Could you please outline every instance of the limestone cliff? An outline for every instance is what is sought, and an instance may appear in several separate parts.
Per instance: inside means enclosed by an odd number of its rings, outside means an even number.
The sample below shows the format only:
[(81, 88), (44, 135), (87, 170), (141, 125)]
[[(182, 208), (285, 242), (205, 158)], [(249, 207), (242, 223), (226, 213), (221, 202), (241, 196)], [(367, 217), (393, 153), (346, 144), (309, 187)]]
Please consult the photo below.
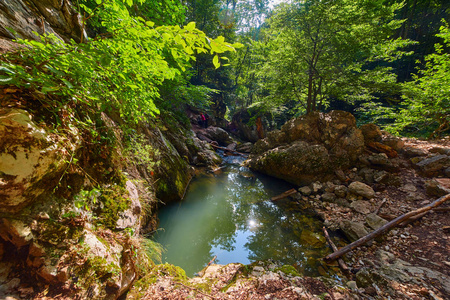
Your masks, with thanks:
[(19, 0), (0, 0), (0, 37), (11, 39), (21, 38), (38, 40), (38, 36), (32, 32), (36, 32), (38, 35), (53, 33), (62, 40), (67, 41), (73, 39), (78, 42), (85, 33), (81, 21), (81, 16), (75, 11), (70, 0), (33, 0), (29, 1)]

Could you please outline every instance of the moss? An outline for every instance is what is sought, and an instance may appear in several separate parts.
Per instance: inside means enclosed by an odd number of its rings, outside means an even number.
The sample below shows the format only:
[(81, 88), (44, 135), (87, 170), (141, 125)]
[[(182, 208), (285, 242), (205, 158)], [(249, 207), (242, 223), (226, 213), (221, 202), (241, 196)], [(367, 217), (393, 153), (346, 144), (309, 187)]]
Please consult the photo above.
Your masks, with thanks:
[(301, 276), (297, 270), (291, 265), (283, 265), (282, 267), (275, 269), (276, 272), (279, 271), (287, 275), (294, 276)]
[(158, 279), (162, 277), (171, 277), (175, 281), (187, 284), (188, 278), (185, 272), (182, 268), (167, 263), (165, 264), (154, 265), (152, 269), (148, 271), (146, 275), (135, 282), (132, 288), (128, 294), (128, 299), (141, 299), (146, 293), (149, 286), (157, 282)]
[(184, 185), (181, 177), (180, 174), (177, 174), (177, 179), (175, 180), (175, 184), (177, 189), (179, 193), (183, 193), (184, 189)]
[[(115, 282), (122, 271), (120, 266), (113, 263), (109, 262), (103, 257), (88, 255), (89, 251), (89, 247), (83, 243), (77, 246), (77, 248), (73, 253), (72, 257), (78, 261), (78, 263), (73, 265), (71, 270), (72, 276), (75, 286), (84, 290), (89, 290), (89, 288), (96, 285), (101, 287), (106, 282), (110, 281)], [(98, 299), (104, 299), (106, 295), (104, 290), (102, 290), (100, 295), (98, 295)]]
[(169, 264), (165, 263), (167, 264), (161, 264), (156, 266), (156, 269), (159, 275), (172, 277), (174, 280), (179, 281), (185, 281), (189, 278), (186, 275), (185, 271), (180, 267)]
[(118, 220), (120, 216), (120, 213), (126, 210), (130, 207), (130, 200), (128, 197), (124, 197), (127, 193), (126, 189), (122, 186), (118, 185), (115, 185), (101, 192), (100, 200), (103, 206), (96, 213), (98, 220), (96, 221), (96, 225), (102, 225), (108, 228), (115, 229)]
[(82, 236), (83, 230), (83, 226), (77, 226), (77, 224), (71, 221), (74, 219), (70, 218), (72, 219), (67, 219), (62, 222), (57, 222), (53, 220), (49, 220), (40, 222), (38, 227), (36, 231), (36, 235), (37, 239), (41, 242), (48, 243), (54, 245), (59, 245), (60, 243), (78, 240)]

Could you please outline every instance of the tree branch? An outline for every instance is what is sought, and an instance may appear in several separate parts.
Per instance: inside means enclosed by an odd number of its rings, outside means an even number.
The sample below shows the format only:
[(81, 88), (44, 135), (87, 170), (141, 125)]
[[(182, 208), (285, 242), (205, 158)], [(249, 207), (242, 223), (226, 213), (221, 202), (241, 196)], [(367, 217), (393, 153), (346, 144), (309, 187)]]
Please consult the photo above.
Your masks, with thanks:
[(448, 194), (440, 198), (426, 206), (402, 215), (391, 221), (387, 223), (378, 229), (352, 243), (329, 255), (324, 258), (325, 261), (331, 261), (336, 259), (340, 257), (350, 251), (364, 244), (394, 227), (408, 219), (421, 214), (429, 211), (445, 202), (450, 199), (450, 194)]

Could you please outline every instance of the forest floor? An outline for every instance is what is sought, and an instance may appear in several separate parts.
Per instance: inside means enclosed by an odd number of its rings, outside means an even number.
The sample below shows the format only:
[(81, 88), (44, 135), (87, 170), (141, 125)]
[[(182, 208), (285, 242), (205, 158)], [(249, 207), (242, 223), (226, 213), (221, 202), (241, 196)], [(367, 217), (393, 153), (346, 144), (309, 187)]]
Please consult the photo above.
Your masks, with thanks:
[[(442, 273), (450, 277), (450, 220), (448, 211), (436, 212), (429, 213), (420, 219), (404, 227), (398, 227), (388, 233), (387, 238), (373, 246), (356, 252), (354, 260), (360, 257), (370, 258), (374, 257), (374, 250), (380, 247), (392, 253), (398, 258), (417, 265), (437, 270)], [(421, 177), (414, 168), (404, 167), (399, 172), (403, 185), (399, 187), (391, 186), (381, 187), (376, 196), (379, 199), (388, 199), (387, 203), (380, 208), (380, 215), (387, 215), (398, 216), (426, 205), (434, 201), (436, 197), (429, 196), (426, 191), (425, 182), (431, 178)], [(450, 148), (450, 140), (426, 141), (411, 139), (405, 139), (405, 147), (410, 147), (427, 151), (433, 148), (440, 147)], [(412, 184), (417, 190), (408, 190), (407, 184)], [(404, 163), (403, 165), (408, 165), (408, 159), (400, 156)], [(450, 203), (444, 203), (441, 207), (450, 207)], [(447, 183), (447, 188), (450, 189), (450, 179)]]
[[(182, 284), (172, 276), (161, 273), (158, 279), (146, 292), (142, 299), (334, 299), (450, 299), (450, 219), (447, 211), (432, 211), (419, 219), (402, 227), (397, 226), (366, 246), (361, 246), (343, 257), (352, 272), (341, 284), (329, 284), (326, 280), (301, 276), (294, 276), (279, 266), (261, 262), (246, 266), (235, 264), (226, 266), (212, 265), (205, 270), (203, 277), (190, 279)], [(372, 209), (376, 209), (382, 201), (386, 200), (379, 210), (378, 215), (394, 218), (433, 202), (438, 197), (430, 196), (425, 185), (431, 178), (421, 176), (413, 166), (410, 158), (400, 154), (397, 160), (401, 168), (396, 174), (400, 180), (400, 185), (372, 184), (377, 196), (371, 200)], [(357, 222), (364, 222), (365, 216), (345, 207), (326, 202), (318, 202), (310, 198), (317, 213), (336, 224), (345, 219)], [(450, 139), (427, 141), (403, 138), (406, 147), (427, 151), (438, 148), (450, 149)], [(449, 208), (450, 203), (446, 202), (441, 207)], [(448, 184), (445, 178), (442, 185)]]

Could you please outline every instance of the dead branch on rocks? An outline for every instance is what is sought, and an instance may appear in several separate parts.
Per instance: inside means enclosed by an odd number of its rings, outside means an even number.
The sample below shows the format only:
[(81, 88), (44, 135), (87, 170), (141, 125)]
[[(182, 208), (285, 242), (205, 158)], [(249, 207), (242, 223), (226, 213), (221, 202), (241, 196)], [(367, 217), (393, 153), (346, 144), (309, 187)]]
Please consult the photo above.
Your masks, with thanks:
[[(338, 258), (338, 262), (339, 266), (345, 275), (349, 277), (351, 274), (351, 273), (348, 267), (343, 260), (344, 259)], [(331, 239), (325, 226), (324, 225), (323, 230), (324, 234), (327, 241), (330, 246), (334, 252), (338, 251), (338, 249)]]
[(442, 197), (431, 203), (423, 207), (418, 209), (402, 215), (391, 221), (387, 223), (378, 229), (350, 244), (329, 255), (324, 258), (325, 261), (331, 261), (336, 259), (340, 257), (350, 251), (364, 244), (394, 227), (407, 220), (411, 218), (422, 214), (429, 211), (445, 202), (450, 199), (450, 194), (446, 194), (448, 195)]
[(286, 191), (279, 195), (275, 196), (270, 199), (272, 201), (277, 201), (285, 198), (289, 196), (297, 193), (296, 189), (291, 189), (287, 191)]

